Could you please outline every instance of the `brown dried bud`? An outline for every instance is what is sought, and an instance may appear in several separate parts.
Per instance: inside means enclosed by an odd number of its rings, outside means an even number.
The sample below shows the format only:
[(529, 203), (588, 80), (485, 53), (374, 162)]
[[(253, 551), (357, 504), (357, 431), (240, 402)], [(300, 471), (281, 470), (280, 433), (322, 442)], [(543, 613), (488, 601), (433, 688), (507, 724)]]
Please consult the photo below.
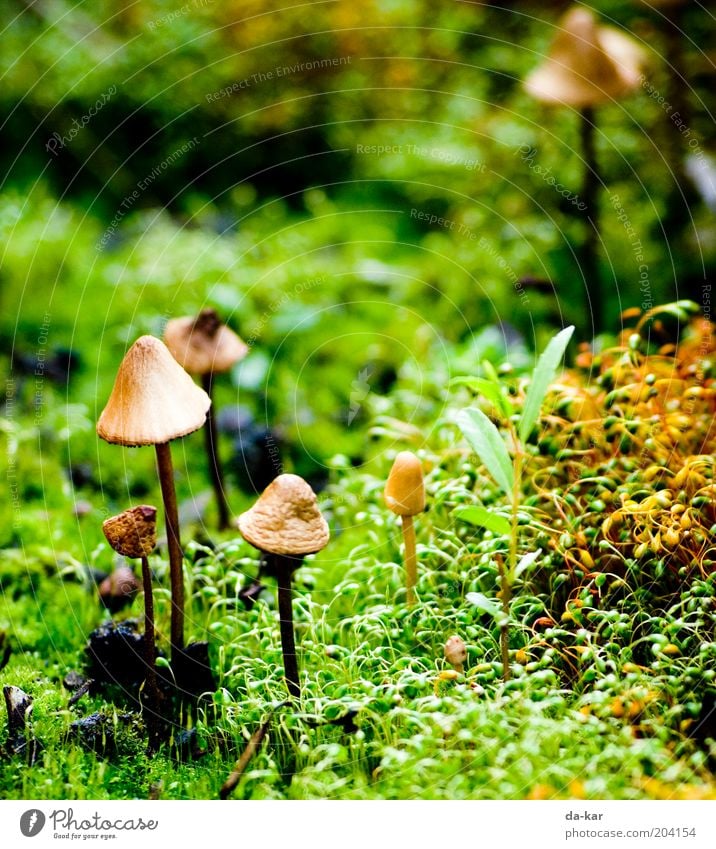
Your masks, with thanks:
[(444, 652), (445, 658), (453, 667), (456, 671), (463, 672), (463, 665), (467, 658), (467, 652), (465, 643), (459, 636), (453, 635), (445, 642)]
[(156, 508), (148, 505), (140, 505), (108, 519), (103, 523), (102, 528), (106, 538), (114, 550), (124, 556), (131, 558), (137, 558), (149, 555), (156, 545)]

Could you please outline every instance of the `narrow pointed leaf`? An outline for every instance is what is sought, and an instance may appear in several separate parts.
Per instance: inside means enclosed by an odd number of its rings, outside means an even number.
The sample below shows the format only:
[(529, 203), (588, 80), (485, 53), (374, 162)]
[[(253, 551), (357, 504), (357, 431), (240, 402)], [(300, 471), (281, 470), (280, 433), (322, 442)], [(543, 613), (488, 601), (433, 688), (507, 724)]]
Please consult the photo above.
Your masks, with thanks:
[(534, 426), (538, 419), (543, 402), (550, 385), (555, 378), (556, 374), (574, 330), (574, 326), (569, 326), (552, 338), (539, 359), (533, 373), (520, 419), (518, 431), (521, 442), (525, 443), (528, 439)]
[(498, 534), (505, 536), (509, 536), (511, 528), (508, 519), (503, 516), (490, 511), (483, 507), (476, 505), (457, 507), (452, 513), (455, 517), (472, 525), (484, 528)]
[(503, 615), (502, 611), (497, 602), (490, 599), (483, 594), (478, 592), (469, 592), (466, 596), (467, 601), (476, 607), (481, 611), (487, 613), (497, 620)]
[(508, 497), (512, 497), (513, 477), (513, 466), (506, 445), (493, 422), (479, 408), (469, 408), (458, 412), (456, 420), (463, 434), (477, 454), (498, 485)]
[(459, 385), (464, 385), (483, 397), (491, 403), (502, 416), (509, 417), (513, 412), (513, 407), (509, 400), (503, 393), (500, 386), (491, 381), (484, 378), (474, 377), (466, 376), (468, 377), (457, 377), (450, 381), (450, 386)]
[(538, 550), (523, 555), (515, 567), (515, 578), (519, 577), (524, 572), (532, 566), (539, 556), (541, 552)]

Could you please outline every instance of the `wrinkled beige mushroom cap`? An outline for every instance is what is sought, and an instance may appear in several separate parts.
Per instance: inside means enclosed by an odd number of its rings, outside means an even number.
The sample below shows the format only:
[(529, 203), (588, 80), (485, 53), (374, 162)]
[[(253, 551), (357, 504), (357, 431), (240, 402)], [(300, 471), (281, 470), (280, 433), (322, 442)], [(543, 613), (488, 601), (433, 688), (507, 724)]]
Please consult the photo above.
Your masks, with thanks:
[(425, 507), (425, 494), (422, 467), (420, 461), (416, 455), (411, 452), (404, 451), (399, 453), (396, 457), (387, 480), (384, 492), (385, 501), (389, 509), (396, 514), (402, 516), (414, 516), (424, 511)]
[(300, 556), (317, 552), (325, 547), (329, 540), (329, 528), (319, 509), (315, 493), (304, 479), (294, 474), (281, 474), (263, 492), (252, 508), (238, 518), (239, 530), (246, 540), (260, 550), (274, 554)]
[(225, 372), (245, 357), (249, 349), (247, 344), (222, 321), (213, 309), (206, 309), (201, 311), (197, 317), (182, 317), (171, 320), (167, 323), (164, 334), (164, 340), (169, 350), (182, 367), (191, 374), (198, 375)]
[(156, 546), (156, 508), (148, 505), (141, 505), (125, 511), (104, 521), (102, 527), (103, 532), (111, 547), (118, 553), (129, 558), (138, 558), (149, 555)]
[(120, 365), (111, 395), (97, 423), (97, 434), (107, 442), (128, 446), (135, 446), (165, 443), (193, 432), (203, 426), (211, 402), (209, 397), (180, 366), (160, 340), (148, 335), (139, 338), (129, 350)]
[(568, 11), (557, 26), (558, 31), (550, 47), (544, 63), (529, 75), (525, 83), (528, 93), (542, 102), (567, 105), (579, 108), (591, 106), (624, 96), (639, 86), (646, 55), (634, 39), (616, 29), (599, 25), (591, 10), (579, 7)]

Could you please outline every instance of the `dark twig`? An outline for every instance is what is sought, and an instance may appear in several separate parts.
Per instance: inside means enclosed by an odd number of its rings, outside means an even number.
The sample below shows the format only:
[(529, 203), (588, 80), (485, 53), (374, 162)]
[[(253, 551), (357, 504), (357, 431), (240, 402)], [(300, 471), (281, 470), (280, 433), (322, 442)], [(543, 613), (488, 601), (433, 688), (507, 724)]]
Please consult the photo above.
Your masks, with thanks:
[(243, 753), (242, 753), (233, 770), (220, 789), (219, 796), (222, 800), (226, 799), (236, 787), (241, 779), (250, 761), (258, 751), (269, 729), (272, 718), (271, 714), (259, 727), (252, 735)]
[(68, 701), (68, 708), (74, 706), (90, 689), (94, 683), (94, 679), (90, 678), (83, 682), (79, 688), (75, 692)]

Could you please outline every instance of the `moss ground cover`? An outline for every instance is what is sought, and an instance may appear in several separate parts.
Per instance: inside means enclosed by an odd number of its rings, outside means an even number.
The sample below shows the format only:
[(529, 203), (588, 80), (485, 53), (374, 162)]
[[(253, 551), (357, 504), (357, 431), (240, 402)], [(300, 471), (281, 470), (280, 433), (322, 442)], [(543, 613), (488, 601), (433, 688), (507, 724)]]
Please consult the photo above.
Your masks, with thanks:
[[(24, 690), (33, 711), (17, 717), (0, 702), (0, 798), (303, 799), (711, 799), (716, 792), (714, 357), (712, 286), (716, 269), (713, 176), (714, 18), (699, 4), (598, 2), (572, 10), (529, 0), (500, 5), (416, 0), (335, 0), (277, 8), (267, 1), (202, 3), (4, 0), (8, 13), (0, 65), (0, 377), (0, 686)], [(123, 356), (143, 335), (164, 339), (177, 359), (213, 400), (208, 427), (204, 407), (171, 448), (184, 556), (168, 541), (154, 449), (105, 444), (95, 430)], [(321, 545), (286, 548), (271, 532), (246, 541), (236, 525), (278, 475), (302, 477), (294, 519), (312, 511)], [(132, 580), (102, 532), (104, 522), (134, 508), (147, 518), (157, 507), (157, 545), (140, 551)], [(140, 580), (153, 586), (157, 686), (143, 667), (151, 656)], [(192, 365), (170, 340), (203, 331), (209, 356)], [(590, 84), (554, 67), (554, 36), (563, 30), (564, 56)], [(219, 326), (235, 354), (217, 363)], [(169, 452), (160, 447), (167, 493)], [(622, 44), (620, 68), (606, 55)]]
[[(173, 731), (156, 756), (147, 758), (145, 728), (131, 687), (94, 687), (72, 705), (67, 673), (84, 670), (87, 635), (104, 619), (87, 567), (110, 569), (112, 552), (100, 542), (85, 554), (62, 543), (79, 538), (100, 511), (95, 505), (81, 519), (72, 514), (78, 492), (61, 486), (51, 500), (23, 493), (34, 519), (46, 513), (48, 540), (7, 542), (2, 552), (2, 632), (11, 652), (1, 677), (33, 695), (32, 734), (43, 745), (35, 765), (5, 756), (0, 771), (7, 797), (215, 797), (247, 739), (273, 711), (269, 734), (234, 792), (242, 798), (711, 798), (713, 794), (714, 582), (709, 543), (712, 513), (710, 446), (712, 327), (682, 303), (633, 320), (622, 342), (596, 356), (583, 354), (550, 388), (536, 445), (527, 457), (519, 545), (539, 554), (517, 581), (511, 604), (510, 681), (503, 683), (497, 619), (467, 599), (475, 592), (496, 600), (499, 587), (496, 561), (506, 542), (501, 536), (454, 519), (456, 506), (481, 503), (499, 509), (501, 493), (445, 413), (421, 454), (429, 508), (417, 526), (419, 572), (415, 606), (406, 606), (399, 527), (381, 498), (391, 449), (359, 470), (338, 455), (319, 503), (332, 528), (333, 542), (296, 572), (294, 610), (303, 692), (301, 704), (287, 707), (273, 581), (269, 579), (249, 610), (240, 595), (258, 574), (256, 552), (234, 532), (213, 532), (195, 525), (185, 554), (188, 640), (208, 639), (217, 688), (197, 702), (182, 704), (173, 715)], [(152, 554), (160, 650), (168, 650), (169, 593), (166, 557)], [(455, 633), (467, 644), (464, 671), (456, 674), (442, 655), (445, 641)], [(518, 409), (527, 382), (515, 371), (504, 371), (503, 389)], [(460, 381), (443, 399), (454, 411), (475, 400), (468, 381)], [(104, 717), (100, 739), (78, 732), (73, 723), (97, 712)], [(377, 443), (393, 441), (384, 422), (374, 428)], [(141, 599), (114, 619), (141, 616)], [(679, 324), (677, 342), (661, 342)]]

